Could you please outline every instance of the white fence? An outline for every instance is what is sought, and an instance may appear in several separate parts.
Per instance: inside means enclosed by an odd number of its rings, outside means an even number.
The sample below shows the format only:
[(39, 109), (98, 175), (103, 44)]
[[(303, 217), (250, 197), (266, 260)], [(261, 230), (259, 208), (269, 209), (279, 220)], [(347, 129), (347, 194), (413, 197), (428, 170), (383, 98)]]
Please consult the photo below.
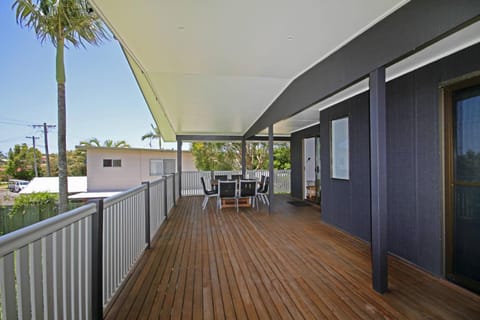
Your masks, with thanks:
[(178, 199), (178, 174), (165, 177), (150, 183), (146, 183), (116, 196), (83, 206), (0, 237), (0, 285), (1, 319), (98, 319), (102, 317), (103, 310), (124, 280), (163, 222)]
[[(182, 171), (182, 196), (203, 195), (203, 190), (200, 178), (204, 177), (207, 186), (210, 185), (210, 180), (216, 175), (225, 175), (230, 176), (242, 173), (238, 171)], [(274, 170), (274, 193), (290, 193), (290, 170)], [(259, 181), (262, 175), (266, 176), (270, 175), (268, 170), (247, 170), (246, 175), (247, 178), (257, 178)]]

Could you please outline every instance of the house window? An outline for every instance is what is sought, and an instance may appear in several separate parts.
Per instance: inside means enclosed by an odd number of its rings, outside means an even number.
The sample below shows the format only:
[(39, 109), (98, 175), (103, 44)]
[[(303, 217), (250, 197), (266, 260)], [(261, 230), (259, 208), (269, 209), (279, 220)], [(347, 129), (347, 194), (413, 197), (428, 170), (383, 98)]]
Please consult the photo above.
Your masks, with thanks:
[(103, 167), (121, 167), (121, 159), (103, 159)]
[(150, 162), (150, 176), (157, 176), (164, 175), (164, 163), (163, 159), (151, 159)]
[(331, 126), (330, 130), (331, 134), (331, 178), (336, 179), (349, 180), (349, 117), (344, 117), (337, 119), (331, 121)]

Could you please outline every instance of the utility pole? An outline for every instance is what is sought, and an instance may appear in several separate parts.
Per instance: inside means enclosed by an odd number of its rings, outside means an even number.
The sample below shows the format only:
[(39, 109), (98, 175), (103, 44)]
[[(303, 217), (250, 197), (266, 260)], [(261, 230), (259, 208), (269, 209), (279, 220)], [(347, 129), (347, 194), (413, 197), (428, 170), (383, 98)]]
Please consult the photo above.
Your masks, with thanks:
[(55, 125), (47, 125), (44, 121), (43, 125), (33, 125), (33, 128), (39, 128), (43, 127), (44, 135), (45, 146), (45, 150), (47, 166), (47, 174), (50, 178), (51, 174), (51, 171), (49, 155), (48, 144), (48, 128), (54, 128), (57, 126)]
[(39, 139), (39, 137), (33, 136), (28, 136), (25, 138), (29, 139), (31, 138), (33, 143), (34, 155), (34, 166), (35, 176), (38, 177), (37, 163), (36, 152), (36, 144), (35, 140), (38, 139)]

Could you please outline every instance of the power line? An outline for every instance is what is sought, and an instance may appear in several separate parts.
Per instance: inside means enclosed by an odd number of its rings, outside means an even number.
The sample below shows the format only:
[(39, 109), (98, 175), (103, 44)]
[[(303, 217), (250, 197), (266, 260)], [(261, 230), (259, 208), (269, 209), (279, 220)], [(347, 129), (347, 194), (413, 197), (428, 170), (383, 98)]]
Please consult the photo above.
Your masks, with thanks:
[(7, 121), (0, 121), (1, 124), (11, 125), (15, 126), (19, 126), (26, 127), (31, 126), (31, 124), (26, 124), (18, 123)]

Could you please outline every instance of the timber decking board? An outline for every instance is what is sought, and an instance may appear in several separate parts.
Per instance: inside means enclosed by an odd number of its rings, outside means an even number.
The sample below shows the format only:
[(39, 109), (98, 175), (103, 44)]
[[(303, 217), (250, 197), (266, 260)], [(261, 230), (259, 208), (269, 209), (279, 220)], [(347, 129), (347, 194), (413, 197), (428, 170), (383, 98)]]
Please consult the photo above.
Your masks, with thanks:
[(264, 205), (257, 209), (243, 208), (237, 213), (235, 208), (225, 208), (217, 211), (214, 204), (210, 203), (205, 211), (201, 210), (202, 197), (186, 197), (181, 199), (152, 242), (152, 246), (139, 260), (137, 265), (106, 310), (105, 319), (316, 319), (416, 319), (421, 318), (444, 319), (480, 319), (480, 297), (443, 280), (434, 277), (395, 257), (389, 256), (389, 292), (383, 295), (377, 294), (371, 287), (370, 245), (321, 222), (318, 208), (286, 206), (287, 197), (276, 197), (277, 202), (269, 216)]

